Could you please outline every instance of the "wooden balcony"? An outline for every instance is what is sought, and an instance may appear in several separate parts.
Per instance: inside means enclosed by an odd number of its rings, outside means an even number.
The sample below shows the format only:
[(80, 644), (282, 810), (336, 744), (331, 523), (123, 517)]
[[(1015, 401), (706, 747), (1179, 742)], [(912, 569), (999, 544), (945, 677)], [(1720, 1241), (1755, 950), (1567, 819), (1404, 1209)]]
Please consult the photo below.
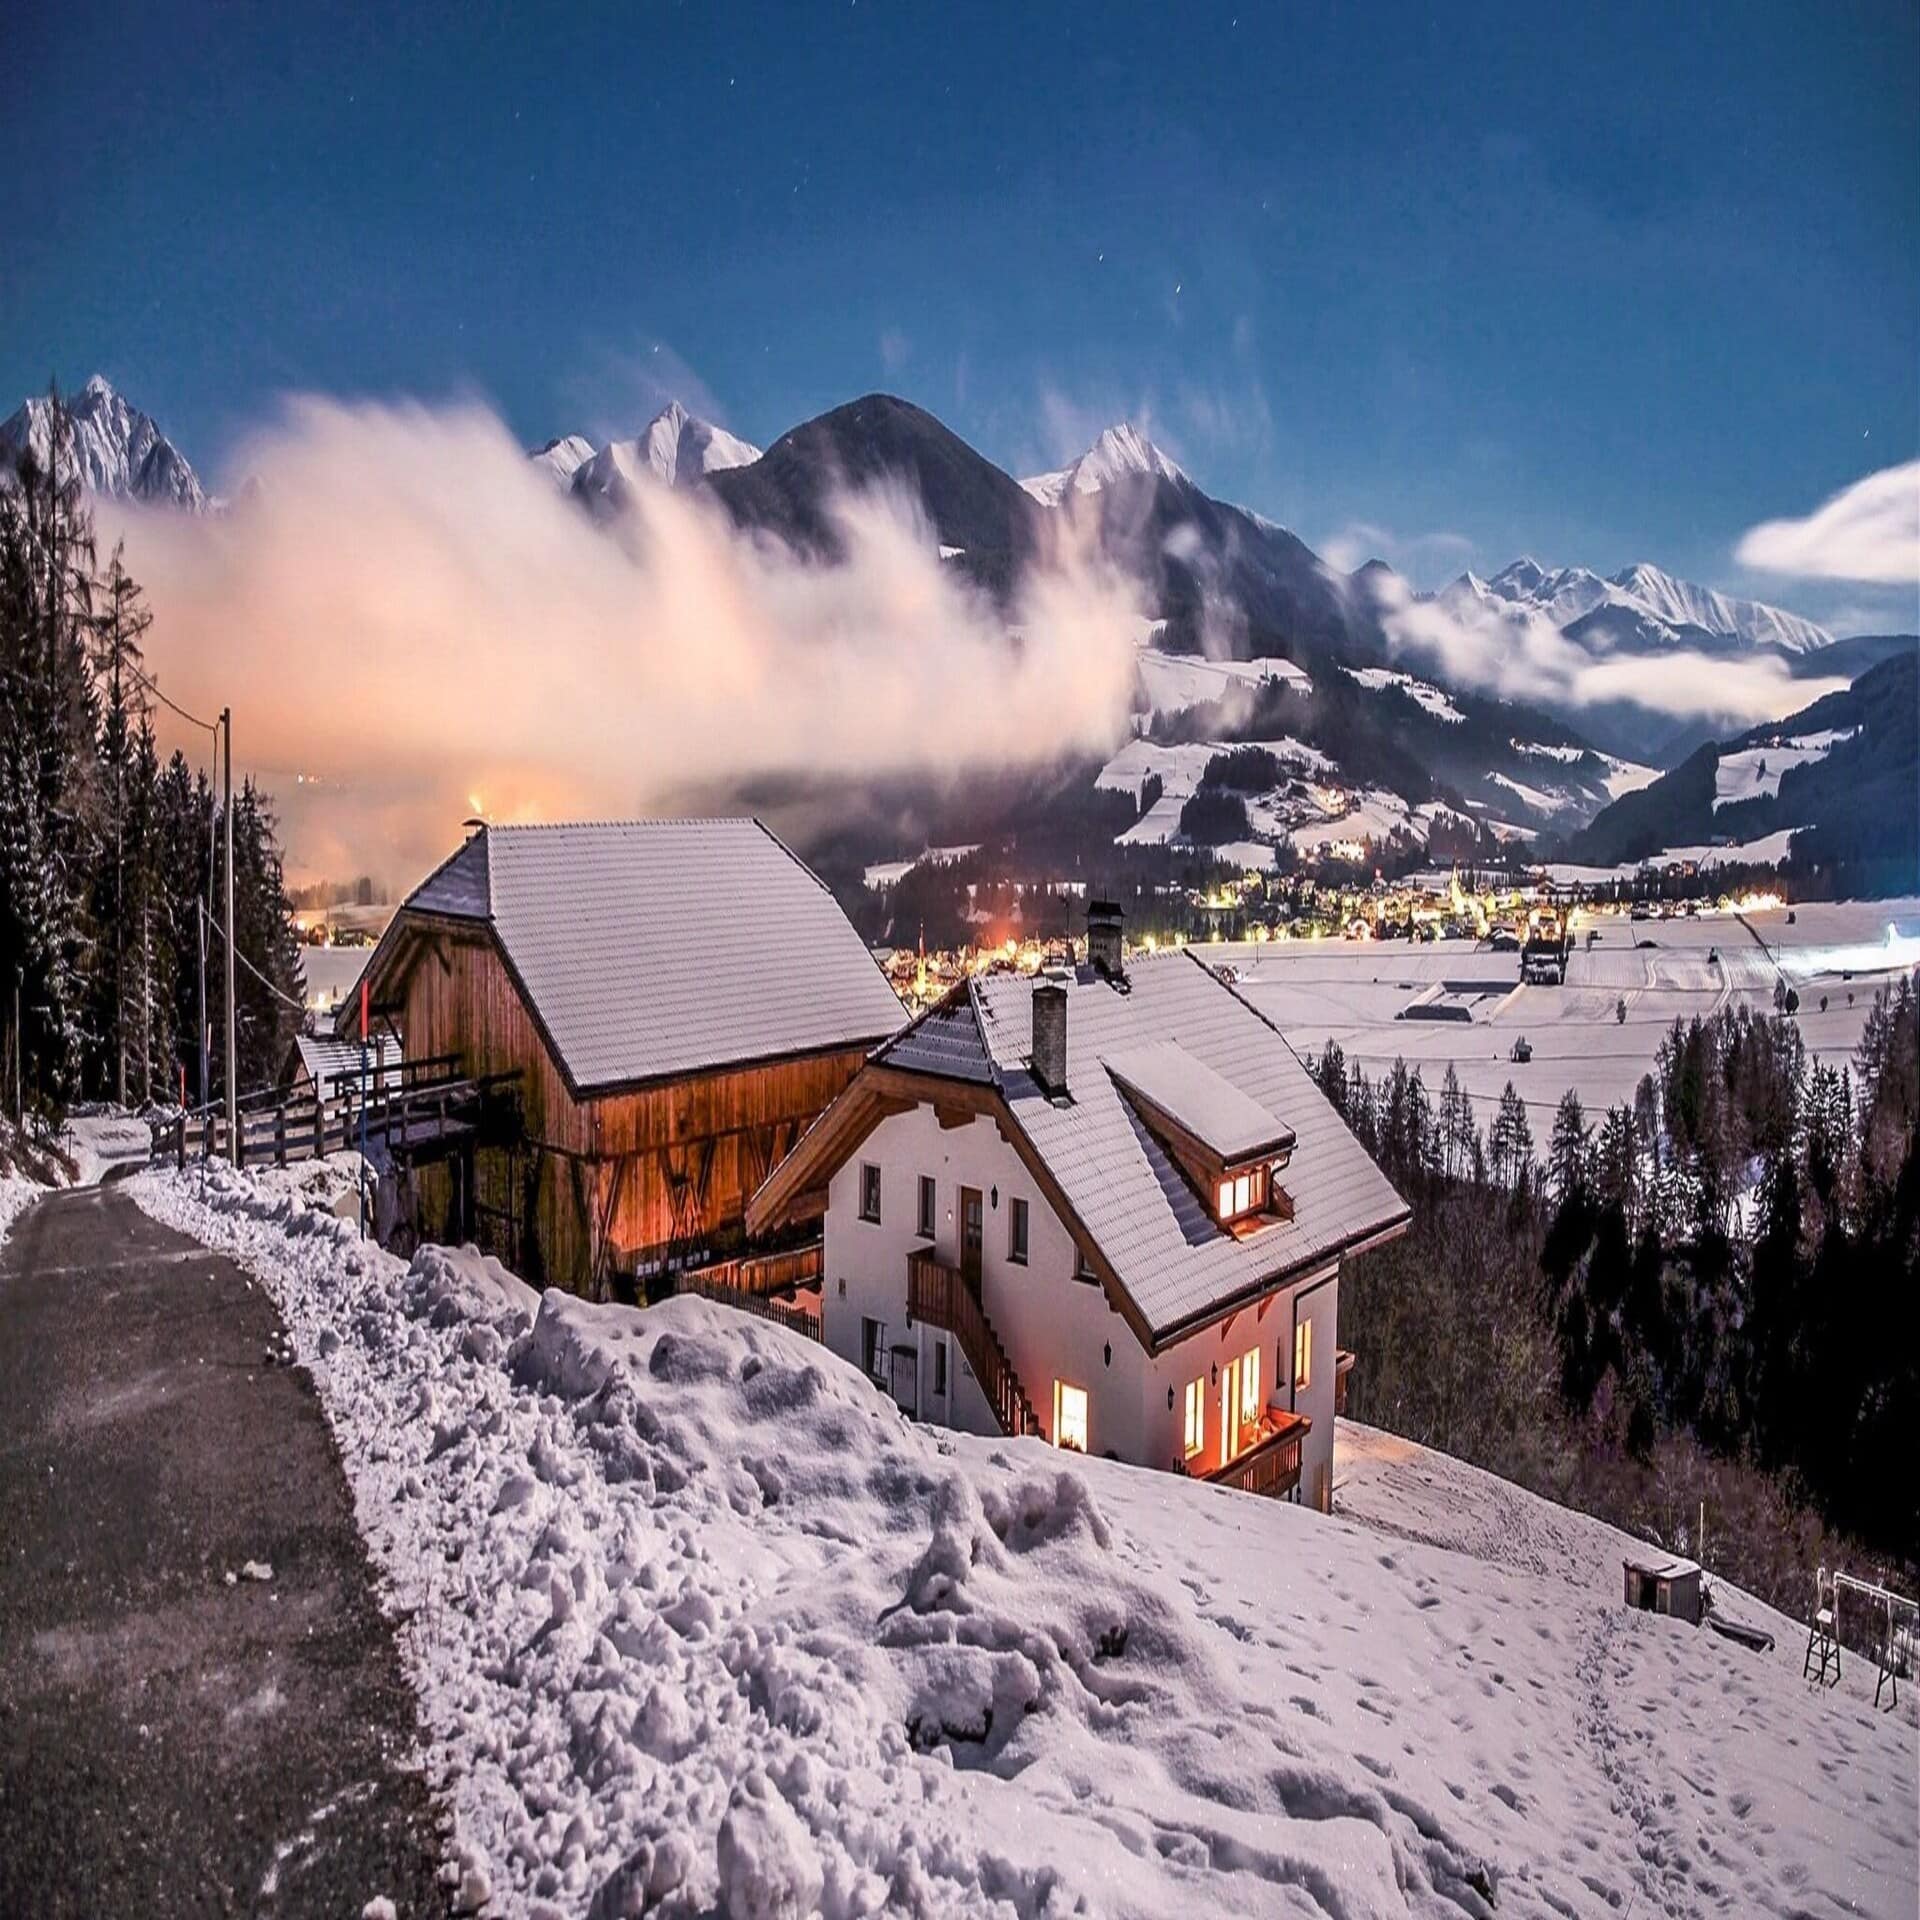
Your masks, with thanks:
[(1255, 1435), (1232, 1462), (1198, 1476), (1209, 1482), (1273, 1498), (1282, 1498), (1297, 1488), (1300, 1479), (1302, 1443), (1312, 1424), (1308, 1416), (1269, 1409), (1249, 1429)]
[(764, 1297), (819, 1286), (823, 1271), (823, 1242), (818, 1237), (799, 1245), (773, 1251), (750, 1252), (691, 1271), (690, 1277), (700, 1280), (707, 1289), (719, 1289)]
[(908, 1322), (920, 1321), (953, 1334), (1002, 1428), (1011, 1437), (1042, 1434), (1040, 1424), (982, 1304), (958, 1269), (940, 1262), (929, 1251), (917, 1250), (908, 1255)]

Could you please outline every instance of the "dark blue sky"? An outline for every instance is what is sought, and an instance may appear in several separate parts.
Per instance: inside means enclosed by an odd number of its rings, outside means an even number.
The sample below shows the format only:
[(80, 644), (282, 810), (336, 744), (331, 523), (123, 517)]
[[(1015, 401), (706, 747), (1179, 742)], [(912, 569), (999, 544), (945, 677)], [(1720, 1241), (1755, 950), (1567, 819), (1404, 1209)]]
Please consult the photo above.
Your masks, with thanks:
[[(1138, 417), (1207, 484), (1328, 543), (1355, 525), (1423, 582), (1523, 551), (1613, 568), (1641, 556), (1733, 586), (1732, 542), (1754, 520), (1794, 512), (1920, 446), (1920, 11), (1903, 4), (1530, 7), (848, 5), (397, 8), (101, 6), (16, 0), (3, 35), (10, 86), (0, 122), (0, 394), (106, 371), (205, 467), (284, 390), (487, 396), (529, 442), (572, 428), (632, 430), (666, 387), (762, 444), (807, 415), (876, 387), (906, 393), (1016, 472), (1055, 462), (1120, 413)], [(1825, 615), (1853, 595), (1770, 582), (1772, 596)]]

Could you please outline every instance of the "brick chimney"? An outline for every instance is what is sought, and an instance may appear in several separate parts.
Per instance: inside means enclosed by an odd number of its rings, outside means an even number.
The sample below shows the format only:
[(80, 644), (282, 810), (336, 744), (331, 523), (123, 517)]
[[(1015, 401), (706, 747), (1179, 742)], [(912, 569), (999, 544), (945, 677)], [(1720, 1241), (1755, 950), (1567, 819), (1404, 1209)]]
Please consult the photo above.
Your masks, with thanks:
[(1031, 1071), (1043, 1090), (1052, 1097), (1064, 1096), (1067, 1090), (1067, 1026), (1068, 994), (1065, 985), (1057, 979), (1043, 977), (1035, 981), (1032, 991), (1032, 1032)]
[(1103, 898), (1089, 901), (1087, 912), (1088, 963), (1097, 973), (1109, 979), (1119, 979), (1124, 975), (1123, 912), (1116, 902)]

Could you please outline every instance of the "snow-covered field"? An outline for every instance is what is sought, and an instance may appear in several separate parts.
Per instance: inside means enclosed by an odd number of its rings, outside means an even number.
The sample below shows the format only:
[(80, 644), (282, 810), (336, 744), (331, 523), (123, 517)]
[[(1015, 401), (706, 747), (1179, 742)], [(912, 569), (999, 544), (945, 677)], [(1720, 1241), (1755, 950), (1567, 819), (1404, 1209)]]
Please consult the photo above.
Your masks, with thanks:
[(1378, 667), (1342, 669), (1365, 689), (1376, 691), (1394, 688), (1403, 692), (1432, 717), (1448, 723), (1464, 723), (1465, 716), (1451, 698), (1441, 689), (1405, 673)]
[[(1588, 950), (1581, 922), (1566, 986), (1519, 986), (1517, 956), (1478, 951), (1466, 941), (1420, 944), (1326, 941), (1208, 946), (1205, 957), (1234, 966), (1241, 988), (1301, 1052), (1317, 1054), (1330, 1037), (1373, 1075), (1403, 1056), (1436, 1093), (1448, 1061), (1484, 1110), (1510, 1080), (1539, 1110), (1532, 1124), (1543, 1141), (1542, 1121), (1571, 1084), (1589, 1107), (1628, 1101), (1672, 1023), (1737, 1000), (1768, 1011), (1783, 974), (1801, 996), (1798, 1025), (1809, 1050), (1832, 1065), (1852, 1058), (1875, 988), (1920, 963), (1920, 898), (1801, 906), (1790, 926), (1783, 910), (1685, 919), (1635, 922), (1621, 916), (1597, 919), (1601, 943)], [(1411, 1001), (1446, 983), (1471, 989), (1472, 1022), (1399, 1018)], [(1511, 1045), (1524, 1036), (1532, 1047), (1529, 1063), (1511, 1062)]]
[(1852, 737), (1852, 730), (1828, 730), (1778, 739), (1773, 744), (1720, 754), (1717, 765), (1714, 809), (1751, 799), (1777, 796), (1783, 775), (1790, 769), (1823, 760), (1835, 745)]
[[(1915, 1907), (1912, 1729), (1689, 1627), (1623, 1610), (1612, 1552), (1531, 1527), (1537, 1566), (1458, 1549), (1446, 1528), (1513, 1535), (1513, 1518), (1466, 1487), (1483, 1519), (1433, 1522), (1434, 1489), (1349, 1473), (1340, 1495), (1370, 1526), (1021, 1443), (978, 1442), (912, 1426), (856, 1372), (790, 1332), (690, 1299), (638, 1313), (529, 1292), (479, 1259), (427, 1248), (409, 1270), (301, 1198), (301, 1176), (145, 1174), (130, 1189), (151, 1212), (239, 1256), (272, 1290), (330, 1415), (422, 1700), (430, 1763), (454, 1811), (463, 1905), (506, 1914), (1327, 1914), (1902, 1914)], [(334, 1182), (323, 1168), (303, 1177), (324, 1202)]]
[(1168, 653), (1144, 643), (1136, 653), (1146, 710), (1144, 722), (1158, 714), (1179, 712), (1207, 702), (1249, 702), (1261, 685), (1270, 680), (1286, 682), (1304, 692), (1312, 685), (1305, 672), (1290, 661), (1277, 659), (1239, 660), (1211, 660), (1199, 655)]

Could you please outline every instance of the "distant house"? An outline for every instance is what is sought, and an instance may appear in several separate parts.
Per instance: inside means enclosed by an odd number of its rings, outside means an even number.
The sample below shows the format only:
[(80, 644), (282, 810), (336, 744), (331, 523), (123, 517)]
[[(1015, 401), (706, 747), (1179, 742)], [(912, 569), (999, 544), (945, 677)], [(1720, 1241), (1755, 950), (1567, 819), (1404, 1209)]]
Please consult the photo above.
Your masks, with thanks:
[[(824, 885), (765, 827), (749, 818), (480, 828), (403, 903), (366, 972), (374, 1025), (397, 1033), (415, 1065), (451, 1054), (468, 1074), (519, 1073), (522, 1137), (511, 1150), (482, 1153), (475, 1167), (424, 1168), (417, 1207), (424, 1231), (476, 1234), (531, 1278), (601, 1295), (740, 1248), (746, 1198), (905, 1016), (892, 988)], [(335, 1022), (343, 1037), (358, 1021), (357, 998)]]
[(372, 1035), (364, 1051), (357, 1038), (342, 1039), (329, 1034), (300, 1033), (294, 1041), (281, 1079), (296, 1092), (313, 1092), (326, 1101), (358, 1090), (364, 1074), (376, 1085), (397, 1084), (403, 1059), (401, 1044), (390, 1030)]
[(765, 1232), (826, 1199), (822, 1337), (918, 1418), (977, 1432), (1037, 1432), (1057, 1444), (1329, 1505), (1338, 1350), (1338, 1276), (1342, 1257), (1401, 1233), (1409, 1211), (1268, 1021), (1188, 951), (1123, 965), (1117, 912), (1090, 909), (1091, 965), (1047, 975), (991, 974), (967, 981), (877, 1052), (750, 1204), (749, 1226)]

